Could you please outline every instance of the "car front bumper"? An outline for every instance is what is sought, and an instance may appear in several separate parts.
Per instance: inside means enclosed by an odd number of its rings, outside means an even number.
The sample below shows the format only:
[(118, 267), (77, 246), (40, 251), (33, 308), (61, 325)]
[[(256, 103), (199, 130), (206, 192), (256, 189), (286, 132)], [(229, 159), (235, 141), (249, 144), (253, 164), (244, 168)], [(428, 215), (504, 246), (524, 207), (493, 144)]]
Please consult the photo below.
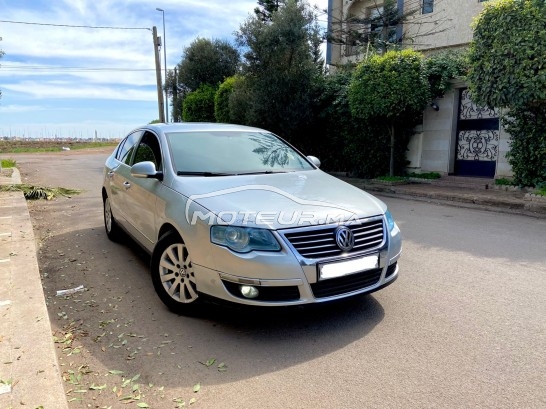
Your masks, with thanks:
[[(397, 279), (399, 272), (398, 260), (401, 254), (401, 239), (399, 230), (396, 226), (393, 231), (385, 234), (386, 238), (380, 246), (369, 251), (325, 259), (311, 260), (301, 256), (281, 234), (275, 233), (282, 247), (281, 252), (254, 252), (243, 254), (235, 253), (224, 247), (211, 244), (212, 257), (215, 261), (216, 269), (194, 264), (198, 290), (202, 293), (217, 298), (235, 303), (258, 306), (285, 306), (327, 302), (362, 294), (374, 292), (391, 284)], [(373, 255), (378, 257), (377, 267), (332, 278), (320, 279), (319, 265), (354, 260)], [(251, 286), (257, 289), (259, 294), (257, 298), (245, 298), (241, 291), (241, 286)]]

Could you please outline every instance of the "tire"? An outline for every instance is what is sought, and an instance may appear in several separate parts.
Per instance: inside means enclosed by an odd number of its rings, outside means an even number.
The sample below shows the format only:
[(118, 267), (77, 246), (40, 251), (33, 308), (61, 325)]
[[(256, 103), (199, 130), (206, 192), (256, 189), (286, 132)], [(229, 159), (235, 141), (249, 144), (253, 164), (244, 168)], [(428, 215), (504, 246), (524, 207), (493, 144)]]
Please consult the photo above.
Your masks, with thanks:
[(194, 314), (202, 303), (202, 298), (198, 294), (192, 262), (187, 248), (183, 241), (178, 234), (171, 232), (161, 237), (154, 250), (151, 262), (151, 271), (152, 281), (156, 292), (161, 300), (172, 312), (183, 315), (187, 315)]
[(107, 236), (110, 240), (115, 242), (119, 240), (120, 234), (120, 230), (119, 226), (113, 216), (110, 203), (108, 196), (106, 196), (103, 201), (103, 206), (104, 224)]

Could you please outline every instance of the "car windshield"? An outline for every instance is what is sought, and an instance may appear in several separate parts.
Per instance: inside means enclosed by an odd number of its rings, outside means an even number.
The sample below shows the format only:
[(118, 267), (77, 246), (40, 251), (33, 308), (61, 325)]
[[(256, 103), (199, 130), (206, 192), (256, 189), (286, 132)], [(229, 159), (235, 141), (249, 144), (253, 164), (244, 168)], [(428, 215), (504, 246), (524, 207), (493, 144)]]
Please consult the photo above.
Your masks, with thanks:
[(304, 157), (287, 144), (273, 134), (264, 132), (232, 131), (201, 131), (197, 132), (174, 132), (166, 134), (170, 147), (175, 170), (178, 175), (195, 175), (216, 176), (240, 174), (278, 173), (314, 169)]

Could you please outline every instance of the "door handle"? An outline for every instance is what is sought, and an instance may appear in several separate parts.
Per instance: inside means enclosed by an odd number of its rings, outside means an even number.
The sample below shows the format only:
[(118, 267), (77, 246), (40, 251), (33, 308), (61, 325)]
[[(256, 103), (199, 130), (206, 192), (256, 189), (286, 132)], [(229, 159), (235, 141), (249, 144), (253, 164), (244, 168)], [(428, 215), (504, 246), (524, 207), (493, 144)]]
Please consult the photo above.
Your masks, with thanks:
[(123, 183), (123, 186), (127, 189), (129, 189), (131, 186), (130, 182), (126, 181)]
[(115, 171), (109, 171), (107, 174), (107, 175), (109, 178), (113, 178), (115, 173), (113, 172)]

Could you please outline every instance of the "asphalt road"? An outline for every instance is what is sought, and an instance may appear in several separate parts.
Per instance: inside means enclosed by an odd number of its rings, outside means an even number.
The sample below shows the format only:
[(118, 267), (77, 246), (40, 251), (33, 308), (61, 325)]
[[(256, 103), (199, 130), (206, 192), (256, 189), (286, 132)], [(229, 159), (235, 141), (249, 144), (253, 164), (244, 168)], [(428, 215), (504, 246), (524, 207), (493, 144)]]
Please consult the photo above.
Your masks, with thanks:
[[(94, 153), (62, 152), (55, 154), (14, 155), (25, 182), (82, 189), (82, 194), (49, 202), (31, 202), (29, 206), (39, 247), (39, 262), (52, 325), (57, 335), (57, 352), (65, 378), (65, 388), (71, 407), (133, 407), (142, 402), (154, 408), (176, 408), (183, 401), (198, 408), (546, 408), (546, 220), (390, 198), (385, 198), (405, 237), (399, 279), (392, 285), (376, 293), (344, 302), (311, 308), (253, 310), (211, 308), (198, 318), (179, 317), (167, 311), (154, 293), (147, 267), (148, 257), (131, 243), (117, 244), (108, 241), (103, 229), (101, 197), (102, 165), (107, 154), (99, 151)], [(55, 296), (56, 290), (84, 285), (87, 291), (65, 298)]]

